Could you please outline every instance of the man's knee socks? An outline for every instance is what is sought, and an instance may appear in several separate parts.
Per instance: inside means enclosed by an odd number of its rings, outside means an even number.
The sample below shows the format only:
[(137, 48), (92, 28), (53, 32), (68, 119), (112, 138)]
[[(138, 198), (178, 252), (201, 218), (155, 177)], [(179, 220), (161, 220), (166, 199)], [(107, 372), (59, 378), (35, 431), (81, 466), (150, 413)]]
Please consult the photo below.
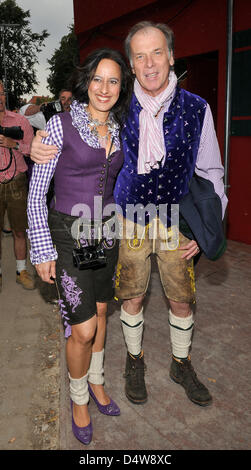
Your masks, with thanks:
[(125, 340), (128, 350), (128, 352), (135, 356), (139, 355), (141, 351), (142, 344), (143, 328), (144, 321), (143, 314), (143, 306), (139, 313), (135, 315), (128, 314), (121, 306), (121, 313), (120, 317)]
[(172, 347), (172, 352), (175, 357), (181, 359), (187, 358), (188, 356), (191, 343), (194, 322), (193, 319), (193, 313), (189, 316), (184, 318), (175, 316), (169, 309), (169, 315), (170, 335)]

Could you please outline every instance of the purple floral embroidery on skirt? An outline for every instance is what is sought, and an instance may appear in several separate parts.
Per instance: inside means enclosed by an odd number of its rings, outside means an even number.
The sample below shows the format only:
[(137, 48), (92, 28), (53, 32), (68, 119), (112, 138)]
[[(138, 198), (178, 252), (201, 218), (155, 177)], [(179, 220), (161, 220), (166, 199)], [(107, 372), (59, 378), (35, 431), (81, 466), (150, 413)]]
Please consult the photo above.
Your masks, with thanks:
[(75, 312), (75, 309), (81, 304), (80, 297), (83, 291), (77, 286), (75, 282), (76, 278), (71, 278), (73, 277), (68, 276), (65, 270), (63, 270), (63, 275), (61, 275), (61, 285), (64, 290), (64, 293), (66, 300), (72, 308), (72, 312)]
[(67, 313), (66, 309), (65, 304), (64, 304), (62, 299), (59, 299), (58, 303), (60, 308), (61, 314), (64, 321), (65, 331), (65, 338), (69, 338), (67, 337), (71, 336), (71, 326), (68, 322), (69, 318), (67, 317)]
[[(64, 269), (63, 271), (63, 275), (61, 275), (61, 285), (64, 291), (65, 298), (67, 302), (72, 308), (72, 312), (74, 313), (76, 309), (81, 303), (80, 297), (83, 292), (75, 283), (76, 278), (70, 277)], [(71, 328), (67, 321), (68, 320), (66, 308), (62, 300), (59, 300), (59, 303), (62, 316), (64, 320), (64, 324), (66, 328), (65, 333), (65, 337), (71, 336)]]

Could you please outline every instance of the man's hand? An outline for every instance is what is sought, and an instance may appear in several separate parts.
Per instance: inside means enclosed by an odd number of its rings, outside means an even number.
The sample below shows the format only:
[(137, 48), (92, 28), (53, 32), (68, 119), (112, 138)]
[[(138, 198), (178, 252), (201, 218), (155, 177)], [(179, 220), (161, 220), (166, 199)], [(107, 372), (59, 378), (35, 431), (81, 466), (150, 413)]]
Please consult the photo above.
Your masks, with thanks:
[(56, 278), (56, 261), (49, 261), (47, 262), (39, 264), (36, 264), (35, 267), (39, 276), (40, 276), (42, 280), (48, 283), (53, 284), (54, 284), (54, 280), (52, 280)]
[(37, 131), (36, 135), (33, 139), (31, 147), (30, 157), (35, 163), (39, 164), (43, 164), (47, 163), (52, 159), (54, 159), (56, 155), (58, 150), (56, 146), (55, 145), (51, 145), (43, 144), (42, 142), (42, 138), (48, 136), (47, 132), (42, 130), (38, 130), (40, 131)]
[(187, 245), (180, 247), (177, 249), (184, 251), (184, 254), (180, 257), (183, 258), (184, 258), (188, 260), (199, 253), (200, 250), (196, 241), (195, 240), (191, 240)]
[(15, 147), (16, 145), (16, 141), (9, 137), (3, 136), (5, 135), (0, 135), (0, 147), (10, 148), (11, 149)]
[(41, 105), (29, 105), (25, 111), (24, 115), (26, 116), (30, 116), (35, 114), (39, 112), (40, 110)]

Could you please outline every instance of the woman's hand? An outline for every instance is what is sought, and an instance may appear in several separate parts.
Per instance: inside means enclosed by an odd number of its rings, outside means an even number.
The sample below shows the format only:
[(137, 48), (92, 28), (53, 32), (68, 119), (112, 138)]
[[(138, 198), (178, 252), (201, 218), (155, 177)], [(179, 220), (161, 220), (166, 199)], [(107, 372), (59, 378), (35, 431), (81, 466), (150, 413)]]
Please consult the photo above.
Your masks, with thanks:
[(200, 250), (196, 241), (195, 240), (191, 240), (188, 244), (178, 248), (180, 250), (185, 251), (181, 258), (184, 258), (188, 260), (195, 256), (199, 253)]
[(49, 261), (47, 262), (34, 265), (38, 274), (41, 278), (44, 281), (50, 284), (54, 284), (54, 280), (52, 280), (56, 278), (56, 261)]
[(38, 164), (43, 164), (47, 163), (52, 159), (54, 159), (56, 155), (58, 150), (56, 146), (55, 145), (51, 145), (43, 144), (41, 139), (48, 136), (48, 134), (46, 131), (40, 130), (38, 131), (37, 131), (36, 135), (33, 139), (31, 147), (30, 156), (31, 160)]

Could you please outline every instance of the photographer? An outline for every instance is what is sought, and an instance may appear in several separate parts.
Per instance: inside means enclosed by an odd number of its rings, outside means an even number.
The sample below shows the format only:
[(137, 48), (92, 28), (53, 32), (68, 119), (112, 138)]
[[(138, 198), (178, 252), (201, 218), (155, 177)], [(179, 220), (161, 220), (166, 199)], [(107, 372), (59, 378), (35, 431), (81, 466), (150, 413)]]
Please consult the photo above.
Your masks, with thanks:
[(70, 106), (72, 102), (72, 92), (66, 89), (62, 89), (59, 94), (59, 99), (63, 108), (63, 111), (70, 111)]
[[(24, 155), (29, 155), (33, 133), (32, 127), (26, 119), (18, 114), (10, 111), (6, 109), (6, 101), (3, 83), (0, 80), (0, 235), (3, 228), (5, 209), (7, 211), (14, 239), (14, 249), (16, 260), (16, 281), (22, 285), (26, 289), (34, 289), (34, 282), (26, 268), (27, 244), (26, 239), (27, 217), (27, 178), (26, 173), (27, 169), (27, 165), (24, 159)], [(2, 287), (1, 253), (0, 249), (0, 292)]]
[(37, 130), (44, 130), (46, 126), (46, 121), (44, 115), (40, 109), (42, 105), (35, 105), (30, 102), (21, 107), (19, 111), (19, 113), (27, 118), (33, 128), (35, 134)]
[[(34, 133), (35, 135), (37, 130), (43, 130), (46, 128), (46, 124), (52, 116), (59, 113), (59, 112), (70, 111), (70, 105), (72, 101), (72, 92), (66, 89), (62, 89), (59, 94), (58, 100), (50, 102), (43, 103), (39, 105), (30, 103), (24, 105), (20, 108), (19, 113), (28, 119), (33, 128)], [(50, 189), (47, 195), (48, 206), (54, 194), (53, 178), (50, 185)], [(27, 162), (28, 168), (28, 180), (30, 180), (32, 172), (33, 164), (32, 160)]]
[(60, 91), (58, 100), (50, 102), (43, 103), (40, 105), (29, 103), (21, 107), (19, 113), (25, 116), (29, 121), (33, 127), (34, 131), (39, 130), (43, 130), (46, 126), (46, 122), (55, 114), (59, 112), (70, 111), (70, 105), (72, 101), (72, 92), (68, 90), (64, 89)]
[(40, 110), (43, 114), (45, 118), (46, 122), (54, 115), (61, 112), (70, 111), (70, 107), (72, 100), (72, 92), (68, 90), (61, 90), (59, 94), (59, 98), (58, 100), (42, 104), (40, 107)]

